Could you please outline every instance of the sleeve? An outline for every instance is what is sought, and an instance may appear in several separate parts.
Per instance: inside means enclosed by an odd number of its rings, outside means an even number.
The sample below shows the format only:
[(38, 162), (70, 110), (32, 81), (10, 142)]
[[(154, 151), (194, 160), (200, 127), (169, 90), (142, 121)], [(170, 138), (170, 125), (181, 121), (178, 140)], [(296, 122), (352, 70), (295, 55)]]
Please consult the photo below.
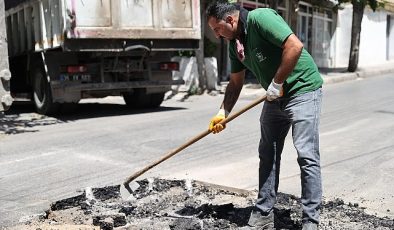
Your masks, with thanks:
[(258, 11), (254, 12), (252, 20), (258, 30), (258, 34), (276, 46), (281, 47), (283, 43), (293, 32), (286, 22), (284, 20), (275, 10), (269, 9), (265, 9)]
[(230, 41), (229, 48), (229, 54), (231, 65), (231, 73), (237, 73), (245, 69), (246, 68), (238, 58), (235, 49), (235, 43), (234, 41)]

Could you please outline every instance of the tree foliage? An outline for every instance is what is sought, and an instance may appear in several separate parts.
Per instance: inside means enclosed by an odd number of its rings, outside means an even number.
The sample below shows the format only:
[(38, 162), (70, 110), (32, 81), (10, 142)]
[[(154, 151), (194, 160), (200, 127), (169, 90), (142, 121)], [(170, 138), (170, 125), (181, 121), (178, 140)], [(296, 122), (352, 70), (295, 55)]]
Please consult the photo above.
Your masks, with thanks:
[(339, 6), (344, 3), (360, 4), (365, 5), (363, 6), (369, 5), (372, 10), (374, 11), (379, 8), (384, 6), (387, 1), (369, 0), (337, 0), (338, 4), (337, 5)]

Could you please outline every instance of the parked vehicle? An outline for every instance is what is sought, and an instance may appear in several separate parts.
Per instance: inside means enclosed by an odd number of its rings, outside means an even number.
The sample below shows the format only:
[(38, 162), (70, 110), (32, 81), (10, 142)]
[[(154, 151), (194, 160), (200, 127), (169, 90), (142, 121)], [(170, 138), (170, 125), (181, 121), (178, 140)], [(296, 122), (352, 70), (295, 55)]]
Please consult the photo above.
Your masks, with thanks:
[(171, 71), (179, 69), (179, 64), (171, 61), (174, 51), (197, 49), (200, 36), (200, 17), (199, 0), (166, 1), (161, 0), (18, 0), (6, 0), (6, 19), (11, 73), (12, 71), (11, 92), (17, 96), (30, 95), (38, 112), (44, 114), (56, 113), (61, 108), (71, 108), (82, 98), (97, 98), (112, 95), (122, 95), (127, 105), (142, 108), (159, 106), (163, 100), (164, 94), (175, 84), (183, 84), (182, 80), (173, 81)]
[(4, 6), (4, 2), (0, 0), (0, 112), (7, 110), (11, 105), (12, 103), (12, 98), (10, 95), (9, 88), (9, 83), (11, 76), (11, 74), (9, 70), (8, 57), (7, 43), (6, 36)]

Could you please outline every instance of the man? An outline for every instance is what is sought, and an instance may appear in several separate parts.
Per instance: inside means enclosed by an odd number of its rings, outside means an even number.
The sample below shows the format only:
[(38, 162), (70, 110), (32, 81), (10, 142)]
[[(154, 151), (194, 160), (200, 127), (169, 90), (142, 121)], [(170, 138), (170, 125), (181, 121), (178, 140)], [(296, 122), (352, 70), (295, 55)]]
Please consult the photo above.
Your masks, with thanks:
[(304, 49), (302, 44), (279, 14), (272, 9), (261, 8), (249, 12), (242, 8), (224, 1), (212, 2), (207, 9), (208, 24), (217, 37), (222, 37), (230, 41), (229, 50), (231, 62), (231, 71), (230, 80), (225, 93), (223, 102), (217, 115), (212, 118), (209, 129), (216, 133), (221, 131), (226, 127), (218, 123), (230, 113), (240, 94), (245, 76), (245, 69), (251, 70), (259, 82), (266, 91), (267, 101), (264, 103), (260, 119), (261, 133), (259, 148), (260, 165), (259, 170), (259, 192), (255, 207), (250, 216), (248, 225), (264, 229), (274, 228), (273, 222), (274, 218), (273, 209), (276, 199), (279, 182), (280, 161), (285, 139), (290, 127), (292, 127), (293, 141), (298, 154), (298, 162), (301, 172), (303, 220), (303, 229), (317, 229), (319, 222), (319, 211), (321, 203), (322, 190), (321, 181), (319, 143), (319, 135), (318, 131), (322, 93), (321, 87), (323, 82), (316, 65), (308, 52)]

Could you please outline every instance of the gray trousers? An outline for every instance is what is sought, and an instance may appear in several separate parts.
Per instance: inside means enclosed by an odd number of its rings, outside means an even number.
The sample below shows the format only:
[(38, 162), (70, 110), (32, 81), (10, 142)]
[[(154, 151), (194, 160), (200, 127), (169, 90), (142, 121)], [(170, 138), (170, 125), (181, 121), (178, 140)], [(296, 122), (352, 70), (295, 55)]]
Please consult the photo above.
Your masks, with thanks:
[(303, 222), (310, 222), (319, 223), (319, 211), (321, 203), (322, 190), (319, 145), (319, 121), (321, 108), (322, 92), (321, 87), (315, 91), (288, 98), (280, 98), (271, 102), (265, 101), (260, 118), (261, 132), (261, 137), (259, 147), (259, 156), (260, 160), (259, 175), (259, 192), (256, 204), (256, 208), (265, 213), (271, 212), (275, 204), (279, 183), (280, 162), (285, 138), (291, 126), (294, 145), (298, 154), (297, 160), (301, 171), (301, 182), (302, 192), (301, 199), (303, 211)]

